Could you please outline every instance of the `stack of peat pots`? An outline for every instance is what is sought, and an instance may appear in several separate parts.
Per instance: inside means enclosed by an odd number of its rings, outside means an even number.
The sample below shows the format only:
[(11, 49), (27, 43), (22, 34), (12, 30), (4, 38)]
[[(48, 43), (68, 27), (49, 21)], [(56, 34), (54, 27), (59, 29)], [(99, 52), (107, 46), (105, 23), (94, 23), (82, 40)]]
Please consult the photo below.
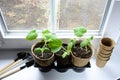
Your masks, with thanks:
[(101, 68), (102, 67), (104, 67), (107, 62), (108, 61), (109, 61), (111, 55), (114, 47), (115, 45), (115, 41), (110, 38), (102, 38), (100, 41), (98, 51), (97, 49), (96, 61), (96, 65)]

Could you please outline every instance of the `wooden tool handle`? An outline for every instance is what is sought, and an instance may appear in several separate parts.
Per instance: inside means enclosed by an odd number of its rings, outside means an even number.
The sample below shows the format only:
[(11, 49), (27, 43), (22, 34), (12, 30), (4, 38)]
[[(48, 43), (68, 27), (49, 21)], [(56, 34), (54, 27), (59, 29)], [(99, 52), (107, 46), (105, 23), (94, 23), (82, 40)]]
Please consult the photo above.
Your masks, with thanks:
[(0, 79), (2, 79), (11, 75), (21, 70), (20, 68), (17, 68), (7, 73), (0, 76)]
[(10, 70), (10, 68), (11, 68), (23, 61), (23, 59), (21, 59), (17, 60), (17, 61), (13, 63), (9, 66), (0, 72), (0, 76), (1, 75), (6, 72)]
[(5, 68), (0, 69), (0, 73), (10, 66), (16, 61), (12, 60), (9, 64), (4, 67)]

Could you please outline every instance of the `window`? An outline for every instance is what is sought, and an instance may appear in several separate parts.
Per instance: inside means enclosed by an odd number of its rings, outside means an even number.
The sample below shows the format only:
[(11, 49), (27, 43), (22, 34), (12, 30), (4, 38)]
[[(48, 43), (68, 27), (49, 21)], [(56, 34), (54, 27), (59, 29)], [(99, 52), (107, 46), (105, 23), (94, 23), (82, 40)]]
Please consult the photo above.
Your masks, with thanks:
[[(5, 21), (7, 25), (7, 29), (10, 30), (29, 30), (34, 28), (37, 29), (42, 29), (49, 28), (50, 26), (51, 22), (50, 20), (54, 20), (49, 18), (55, 18), (56, 25), (54, 26), (56, 30), (70, 30), (77, 26), (83, 25), (87, 27), (90, 30), (99, 30), (101, 22), (102, 19), (104, 15), (104, 11), (107, 1), (107, 0), (71, 0), (0, 0), (0, 7), (2, 11)], [(50, 11), (52, 14), (52, 16), (50, 16)], [(56, 11), (56, 12), (54, 15), (53, 13)], [(54, 24), (51, 25), (52, 27)], [(53, 16), (55, 17), (52, 17)]]
[(49, 5), (50, 7), (49, 3), (50, 4), (49, 0), (0, 0), (0, 7), (2, 11), (3, 15), (7, 25), (8, 30), (29, 30), (34, 28), (37, 29), (43, 29), (48, 27), (49, 25), (49, 18), (50, 12), (49, 12), (50, 10)]
[(58, 8), (57, 10), (58, 14), (57, 19), (58, 17), (58, 27), (57, 29), (63, 30), (63, 29), (67, 30), (65, 29), (69, 30), (73, 29), (76, 26), (83, 25), (87, 27), (87, 29), (92, 30), (97, 30), (99, 29), (101, 20), (103, 16), (105, 5), (107, 1), (108, 0), (57, 0), (59, 1), (58, 4)]
[[(93, 35), (96, 37), (100, 37), (102, 36), (104, 31), (105, 31), (106, 24), (109, 18), (111, 12), (112, 6), (114, 3), (114, 1), (110, 0), (0, 0), (0, 29), (2, 36), (2, 37), (4, 40), (5, 46), (2, 47), (8, 47), (9, 41), (11, 44), (16, 41), (13, 40), (17, 40), (16, 44), (19, 44), (19, 48), (20, 47), (27, 47), (29, 42), (26, 42), (26, 44), (22, 44), (21, 45), (22, 41), (25, 41), (25, 37), (28, 31), (29, 30), (34, 28), (40, 30), (39, 33), (43, 29), (49, 28), (54, 34), (61, 38), (69, 38), (74, 37), (72, 30), (74, 27), (82, 25), (86, 26), (88, 30), (88, 32), (86, 35), (86, 36)], [(16, 45), (11, 45), (17, 48), (18, 46)]]

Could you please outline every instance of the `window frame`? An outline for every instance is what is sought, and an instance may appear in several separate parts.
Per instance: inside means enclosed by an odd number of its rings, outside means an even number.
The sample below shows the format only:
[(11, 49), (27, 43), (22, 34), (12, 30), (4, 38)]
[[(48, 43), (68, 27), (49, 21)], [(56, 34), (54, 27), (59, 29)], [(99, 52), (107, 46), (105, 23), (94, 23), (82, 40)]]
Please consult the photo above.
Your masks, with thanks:
[[(5, 27), (6, 25), (2, 12), (0, 12), (0, 22), (1, 20), (0, 25), (0, 38), (2, 42), (1, 43), (3, 44), (2, 48), (30, 48), (30, 47), (35, 41), (39, 41), (40, 35), (37, 40), (30, 42), (26, 41), (25, 38), (28, 32), (28, 30), (11, 30), (9, 31), (8, 29), (8, 32), (6, 27)], [(99, 30), (88, 30), (87, 34), (84, 36), (87, 37), (91, 35), (92, 35), (96, 38), (98, 38), (98, 39), (103, 37), (106, 29), (109, 18), (112, 11), (112, 10), (115, 0), (107, 0), (107, 2), (106, 7), (104, 11), (104, 15), (102, 19), (101, 25), (99, 26), (101, 26)], [(57, 17), (56, 12), (56, 8), (54, 4), (55, 4), (56, 0), (50, 0), (50, 4), (51, 4), (50, 8), (52, 8), (52, 11), (50, 12), (51, 18), (52, 19), (51, 22), (52, 25), (50, 27), (51, 32), (53, 33), (60, 38), (65, 39), (65, 40), (71, 38), (76, 38), (71, 30), (57, 30), (55, 29), (56, 23), (56, 18), (57, 20), (56, 15)], [(14, 44), (15, 45), (10, 46), (10, 44), (11, 44), (13, 43), (14, 43)], [(21, 44), (19, 46), (15, 44), (17, 44)], [(17, 43), (16, 43), (13, 42), (18, 41)], [(41, 33), (41, 31), (38, 32)], [(24, 44), (25, 42), (27, 44)], [(56, 16), (53, 16), (54, 15)], [(24, 40), (24, 43), (23, 42)]]
[[(51, 17), (51, 24), (49, 28), (51, 31), (53, 33), (59, 37), (62, 38), (62, 37), (65, 38), (69, 38), (73, 37), (74, 38), (75, 37), (72, 30), (56, 30), (56, 25), (57, 21), (56, 23), (57, 19), (57, 9), (56, 11), (57, 8), (55, 4), (56, 4), (57, 0), (50, 0), (51, 7), (50, 5), (51, 9), (50, 15)], [(8, 30), (7, 27), (4, 17), (0, 9), (1, 14), (0, 12), (0, 15), (2, 16), (0, 16), (2, 20), (2, 27), (1, 31), (3, 28), (2, 34), (4, 38), (25, 38), (25, 36), (28, 31), (29, 30)], [(92, 35), (96, 37), (102, 37), (104, 33), (104, 29), (106, 28), (104, 25), (106, 21), (108, 12), (109, 10), (110, 5), (112, 0), (107, 0), (106, 2), (106, 6), (104, 10), (104, 14), (101, 20), (99, 30), (88, 30), (88, 34), (87, 32), (86, 36)], [(14, 35), (19, 35), (19, 37), (18, 37)], [(64, 34), (66, 36), (61, 36)], [(39, 32), (41, 32), (40, 30)], [(72, 36), (69, 36), (70, 35)]]

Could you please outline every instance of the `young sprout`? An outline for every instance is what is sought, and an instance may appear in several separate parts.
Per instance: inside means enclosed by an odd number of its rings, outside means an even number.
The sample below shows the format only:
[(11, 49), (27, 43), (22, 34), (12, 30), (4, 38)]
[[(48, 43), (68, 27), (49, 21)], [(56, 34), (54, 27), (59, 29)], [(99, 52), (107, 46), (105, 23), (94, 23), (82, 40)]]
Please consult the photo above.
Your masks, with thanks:
[[(75, 36), (79, 37), (83, 37), (83, 36), (87, 31), (87, 29), (83, 26), (82, 26), (75, 28), (74, 31)], [(92, 41), (94, 37), (92, 36), (88, 38), (83, 40), (80, 44), (81, 49), (82, 48), (85, 47), (86, 51), (88, 51), (87, 46), (90, 46), (91, 44), (91, 39)]]
[(92, 41), (94, 37), (92, 36), (84, 40), (80, 43), (80, 47), (82, 48), (85, 47), (86, 51), (88, 51), (88, 47), (87, 49), (88, 45), (90, 48), (91, 43), (91, 39)]
[[(42, 47), (35, 48), (34, 51), (35, 54), (41, 53), (43, 55), (40, 57), (44, 57), (45, 52), (51, 51), (51, 52), (55, 53), (59, 51), (62, 47), (62, 43), (61, 39), (58, 38), (54, 35), (48, 30), (43, 30), (42, 33), (41, 38), (41, 42), (43, 42), (44, 43)], [(26, 40), (33, 40), (37, 39), (38, 33), (37, 34), (36, 30), (31, 30), (26, 37)]]
[(70, 55), (71, 51), (72, 48), (75, 43), (75, 42), (72, 38), (68, 44), (67, 49), (64, 48), (65, 51), (64, 52), (62, 55), (62, 58), (64, 58), (68, 55)]

